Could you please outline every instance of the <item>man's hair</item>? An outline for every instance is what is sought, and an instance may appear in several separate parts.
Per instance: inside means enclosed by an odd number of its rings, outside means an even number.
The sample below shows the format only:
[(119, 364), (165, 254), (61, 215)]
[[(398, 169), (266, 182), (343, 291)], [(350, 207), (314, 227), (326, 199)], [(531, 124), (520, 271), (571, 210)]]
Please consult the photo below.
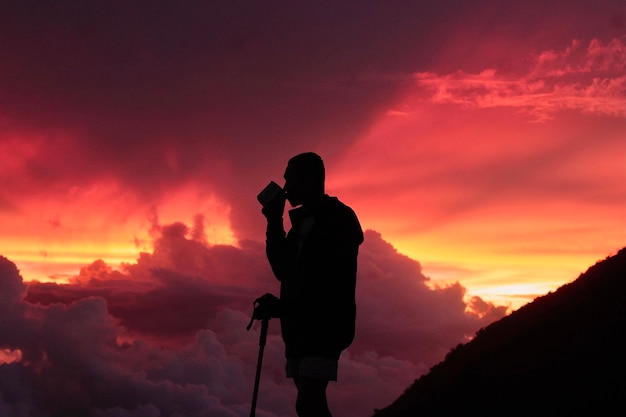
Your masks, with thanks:
[(322, 158), (317, 154), (313, 152), (304, 152), (293, 157), (289, 160), (288, 165), (292, 166), (298, 174), (300, 176), (308, 179), (317, 184), (323, 188), (325, 179), (325, 167)]

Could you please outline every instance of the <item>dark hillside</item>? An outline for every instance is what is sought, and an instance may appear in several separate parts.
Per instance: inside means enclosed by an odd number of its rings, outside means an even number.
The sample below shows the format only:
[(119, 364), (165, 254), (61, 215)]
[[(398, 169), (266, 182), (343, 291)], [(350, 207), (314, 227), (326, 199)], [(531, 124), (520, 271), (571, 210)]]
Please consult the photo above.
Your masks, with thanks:
[(590, 268), (575, 281), (539, 298), (508, 316), (479, 331), (472, 341), (454, 348), (441, 363), (433, 367), (430, 372), (419, 379), (392, 405), (375, 413), (375, 417), (381, 417), (477, 415), (589, 416), (600, 415), (625, 415), (626, 399), (626, 247), (617, 254), (598, 263)]

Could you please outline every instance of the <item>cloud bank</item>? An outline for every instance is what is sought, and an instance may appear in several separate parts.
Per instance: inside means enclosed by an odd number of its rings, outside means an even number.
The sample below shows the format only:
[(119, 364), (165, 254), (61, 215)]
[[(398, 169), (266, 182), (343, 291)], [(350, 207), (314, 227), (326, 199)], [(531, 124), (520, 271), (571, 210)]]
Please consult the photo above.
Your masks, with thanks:
[[(25, 283), (14, 265), (3, 257), (0, 266), (0, 311), (4, 318), (0, 325), (0, 393), (0, 410), (3, 416), (55, 417), (64, 415), (123, 416), (248, 416), (258, 349), (258, 324), (248, 333), (245, 329), (255, 297), (267, 291), (277, 292), (278, 286), (265, 260), (263, 245), (253, 242), (242, 242), (240, 247), (208, 245), (193, 237), (202, 236), (182, 223), (161, 226), (153, 250), (117, 272), (100, 260), (86, 266), (69, 284)], [(392, 401), (416, 378), (444, 356), (454, 346), (504, 314), (504, 308), (488, 304), (473, 310), (477, 304), (463, 301), (464, 289), (458, 285), (433, 289), (418, 263), (400, 254), (377, 233), (368, 230), (359, 261), (357, 340), (340, 361), (340, 381), (328, 390), (332, 408), (344, 416), (364, 416)], [(265, 417), (293, 415), (294, 387), (283, 375), (284, 354), (277, 323), (272, 321), (264, 358), (258, 414)]]

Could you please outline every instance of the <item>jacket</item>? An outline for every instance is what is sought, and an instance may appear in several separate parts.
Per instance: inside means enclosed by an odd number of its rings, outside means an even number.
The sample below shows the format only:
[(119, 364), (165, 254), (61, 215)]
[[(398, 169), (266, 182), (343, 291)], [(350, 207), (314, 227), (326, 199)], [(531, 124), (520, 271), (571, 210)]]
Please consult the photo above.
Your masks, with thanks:
[(268, 221), (266, 253), (274, 274), (281, 283), (280, 293), (281, 309), (281, 332), (285, 344), (287, 357), (300, 356), (315, 356), (338, 358), (341, 352), (352, 343), (355, 333), (356, 309), (355, 296), (358, 248), (363, 241), (363, 233), (357, 217), (353, 210), (336, 198), (325, 195), (317, 207), (300, 207), (289, 211), (292, 228), (285, 234), (282, 223)]

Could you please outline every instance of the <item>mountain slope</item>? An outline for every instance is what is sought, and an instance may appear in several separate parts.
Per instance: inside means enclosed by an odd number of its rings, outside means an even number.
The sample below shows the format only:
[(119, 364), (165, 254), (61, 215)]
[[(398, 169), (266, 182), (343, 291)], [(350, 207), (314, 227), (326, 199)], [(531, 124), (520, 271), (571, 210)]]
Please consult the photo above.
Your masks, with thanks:
[(544, 415), (548, 416), (583, 415), (606, 415), (601, 410), (624, 409), (626, 398), (626, 247), (617, 254), (596, 264), (575, 281), (539, 298), (506, 317), (481, 330), (471, 342), (455, 347), (441, 363), (433, 367), (430, 372), (419, 379), (398, 399), (388, 407), (375, 413), (375, 417), (435, 416), (467, 415), (473, 412), (484, 415)]

